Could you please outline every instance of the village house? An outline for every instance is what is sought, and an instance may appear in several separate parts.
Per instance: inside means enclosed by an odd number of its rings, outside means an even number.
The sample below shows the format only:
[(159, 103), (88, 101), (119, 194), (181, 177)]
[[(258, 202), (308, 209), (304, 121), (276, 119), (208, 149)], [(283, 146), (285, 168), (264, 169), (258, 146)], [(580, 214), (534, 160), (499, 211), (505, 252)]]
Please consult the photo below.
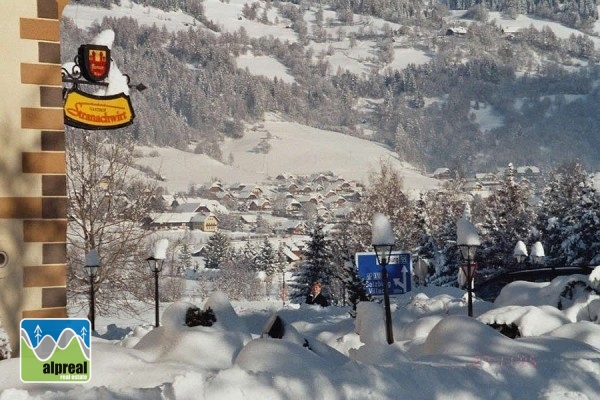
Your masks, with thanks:
[(243, 231), (250, 232), (254, 230), (256, 228), (257, 224), (258, 215), (256, 214), (243, 214), (239, 216), (241, 221)]
[(286, 213), (293, 215), (296, 215), (300, 213), (302, 209), (302, 205), (299, 201), (294, 198), (287, 198), (286, 205), (286, 209), (285, 207)]
[(161, 205), (156, 209), (164, 212), (151, 214), (143, 220), (145, 228), (155, 230), (172, 230), (179, 229), (200, 230), (204, 232), (216, 232), (220, 223), (218, 215), (226, 215), (233, 211), (232, 207), (239, 207), (248, 211), (239, 216), (238, 229), (245, 232), (253, 232), (256, 228), (260, 215), (266, 217), (271, 215), (273, 204), (270, 197), (275, 198), (278, 214), (299, 219), (287, 220), (281, 223), (272, 223), (274, 233), (285, 235), (305, 235), (307, 231), (306, 221), (300, 219), (307, 204), (323, 221), (330, 221), (347, 217), (351, 211), (347, 203), (360, 201), (360, 185), (340, 177), (321, 174), (315, 177), (294, 177), (280, 173), (277, 178), (280, 182), (270, 184), (257, 184), (237, 183), (225, 186), (218, 180), (209, 185), (205, 191), (212, 198), (203, 198), (182, 194), (157, 196), (156, 201)]
[(453, 176), (452, 172), (449, 168), (443, 167), (435, 170), (431, 176), (433, 178), (441, 180), (448, 180), (453, 178)]
[(152, 213), (143, 220), (143, 224), (147, 229), (154, 230), (169, 230), (178, 229), (201, 230), (205, 232), (213, 232), (217, 231), (219, 219), (212, 213), (180, 212), (167, 212), (165, 213)]
[(196, 213), (190, 220), (190, 226), (191, 230), (200, 230), (204, 232), (216, 232), (218, 228), (218, 224), (219, 220), (214, 214), (210, 213), (206, 214), (200, 213)]
[(518, 36), (522, 35), (522, 32), (518, 29), (520, 28), (512, 27), (505, 27), (507, 28), (502, 28), (502, 36), (508, 40), (512, 40), (518, 37)]
[(249, 189), (245, 188), (245, 189), (238, 193), (236, 198), (240, 201), (245, 201), (257, 199), (261, 196)]
[(535, 166), (522, 166), (520, 167), (515, 168), (516, 176), (520, 178), (525, 178), (530, 181), (535, 182), (540, 176), (541, 178), (541, 172), (539, 168)]
[(341, 207), (345, 205), (347, 201), (344, 197), (337, 195), (335, 196), (331, 196), (327, 198), (324, 200), (324, 204), (330, 208), (331, 209)]
[(252, 199), (252, 200), (248, 202), (248, 210), (251, 211), (264, 211), (269, 210), (272, 208), (270, 200), (263, 198), (261, 199)]
[(455, 27), (449, 27), (446, 31), (446, 36), (462, 36), (467, 35), (468, 31), (466, 27), (457, 26)]
[(308, 231), (308, 227), (304, 221), (296, 220), (287, 220), (282, 222), (273, 229), (275, 233), (291, 235), (305, 235)]

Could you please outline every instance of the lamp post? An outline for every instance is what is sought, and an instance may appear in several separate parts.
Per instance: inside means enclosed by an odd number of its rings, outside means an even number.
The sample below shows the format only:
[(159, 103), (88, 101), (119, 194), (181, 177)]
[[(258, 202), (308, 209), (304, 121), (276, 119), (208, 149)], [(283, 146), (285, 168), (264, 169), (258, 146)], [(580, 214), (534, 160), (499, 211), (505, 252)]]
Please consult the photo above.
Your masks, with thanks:
[(513, 252), (513, 255), (519, 265), (527, 258), (528, 254), (526, 246), (524, 242), (519, 240), (516, 245)]
[(282, 270), (282, 298), (283, 306), (285, 309), (286, 305), (286, 302), (287, 292), (285, 276), (285, 270), (286, 269)]
[[(542, 265), (545, 257), (545, 254), (543, 246), (541, 242), (537, 241), (532, 245), (531, 252), (531, 258), (533, 263), (537, 265)], [(554, 266), (552, 266), (553, 271), (554, 270)]]
[(155, 327), (159, 327), (159, 287), (158, 276), (162, 269), (166, 255), (166, 250), (168, 246), (168, 239), (161, 239), (155, 242), (154, 247), (153, 255), (147, 258), (146, 260), (150, 269), (154, 273), (155, 281)]
[(460, 267), (466, 279), (468, 296), (468, 316), (473, 317), (472, 293), (473, 289), (473, 282), (477, 266), (474, 262), (476, 252), (480, 244), (479, 234), (474, 226), (469, 220), (462, 216), (457, 223), (457, 243), (463, 258), (466, 262), (466, 265), (462, 264)]
[(390, 304), (388, 289), (388, 279), (387, 266), (390, 259), (391, 253), (395, 243), (395, 238), (389, 220), (382, 214), (378, 213), (374, 215), (372, 229), (372, 245), (375, 251), (378, 263), (381, 267), (381, 271), (383, 288), (385, 312), (385, 323), (387, 344), (391, 344), (394, 342)]
[(91, 330), (94, 331), (95, 329), (95, 300), (94, 281), (97, 274), (100, 263), (98, 253), (96, 249), (92, 249), (85, 257), (85, 268), (89, 276), (90, 280), (90, 306), (89, 317), (91, 325)]

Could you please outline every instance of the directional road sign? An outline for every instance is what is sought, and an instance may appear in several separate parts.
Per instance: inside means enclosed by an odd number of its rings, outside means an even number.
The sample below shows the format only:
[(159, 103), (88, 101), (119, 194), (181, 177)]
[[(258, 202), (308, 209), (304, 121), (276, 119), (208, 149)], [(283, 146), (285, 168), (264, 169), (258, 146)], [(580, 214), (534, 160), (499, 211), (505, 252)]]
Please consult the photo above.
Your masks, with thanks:
[[(386, 268), (388, 272), (388, 288), (389, 295), (396, 295), (405, 293), (411, 291), (412, 287), (412, 270), (411, 257), (410, 253), (396, 252), (391, 252), (390, 261)], [(366, 289), (368, 294), (375, 296), (383, 296), (383, 284), (381, 274), (381, 266), (378, 264), (375, 252), (362, 252), (355, 255), (359, 276), (366, 281)]]

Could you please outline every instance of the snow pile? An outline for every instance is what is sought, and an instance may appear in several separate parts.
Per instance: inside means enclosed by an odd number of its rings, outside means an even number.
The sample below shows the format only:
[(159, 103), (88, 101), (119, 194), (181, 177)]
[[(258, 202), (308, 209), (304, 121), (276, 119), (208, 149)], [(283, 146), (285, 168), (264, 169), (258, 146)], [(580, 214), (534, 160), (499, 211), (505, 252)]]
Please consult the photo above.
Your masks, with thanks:
[(133, 348), (139, 352), (139, 356), (150, 363), (175, 361), (184, 359), (195, 365), (210, 369), (221, 369), (231, 367), (235, 357), (245, 344), (251, 341), (251, 335), (232, 308), (225, 296), (221, 293), (216, 293), (207, 302), (207, 307), (213, 309), (217, 321), (211, 326), (202, 326), (188, 327), (185, 322), (187, 310), (196, 306), (183, 301), (174, 303), (164, 312), (161, 326), (151, 331), (140, 340)]
[(478, 320), (488, 325), (513, 325), (517, 326), (521, 337), (532, 336), (539, 336), (547, 333), (563, 325), (571, 322), (561, 311), (554, 307), (548, 306), (542, 306), (538, 307), (532, 306), (507, 306), (491, 310), (479, 316)]
[[(19, 359), (0, 360), (0, 400), (97, 399), (283, 399), (311, 398), (322, 399), (463, 399), (598, 398), (600, 394), (600, 325), (589, 321), (570, 322), (567, 312), (542, 302), (560, 298), (568, 278), (530, 288), (518, 283), (507, 286), (506, 291), (517, 294), (517, 288), (530, 294), (516, 297), (531, 299), (540, 306), (495, 305), (478, 300), (476, 310), (486, 310), (474, 318), (467, 317), (462, 291), (455, 288), (426, 287), (392, 298), (392, 316), (395, 342), (388, 346), (385, 336), (383, 304), (376, 302), (359, 303), (354, 321), (348, 314), (349, 308), (331, 307), (320, 309), (305, 306), (281, 307), (281, 302), (230, 302), (224, 294), (216, 293), (197, 304), (193, 299), (171, 303), (162, 314), (162, 326), (156, 328), (126, 320), (110, 326), (103, 335), (111, 340), (95, 337), (92, 344), (92, 379), (89, 383), (70, 385), (39, 385), (19, 382)], [(211, 326), (186, 326), (188, 309), (210, 309), (214, 312), (215, 320)], [(524, 337), (512, 340), (487, 324), (516, 324)], [(128, 333), (122, 341), (116, 341), (111, 337), (119, 328)], [(586, 293), (576, 291), (573, 301), (577, 305)], [(149, 309), (144, 319), (153, 321), (153, 310)]]

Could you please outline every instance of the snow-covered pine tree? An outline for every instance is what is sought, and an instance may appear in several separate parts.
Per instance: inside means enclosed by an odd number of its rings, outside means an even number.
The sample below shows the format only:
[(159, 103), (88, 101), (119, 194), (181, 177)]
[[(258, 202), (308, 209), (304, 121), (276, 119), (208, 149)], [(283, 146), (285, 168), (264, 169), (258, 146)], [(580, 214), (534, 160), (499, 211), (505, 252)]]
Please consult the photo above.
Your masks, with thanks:
[(564, 256), (566, 265), (571, 265), (586, 266), (595, 265), (600, 259), (600, 231), (598, 228), (600, 225), (600, 200), (589, 178), (579, 186), (580, 195), (579, 200), (566, 216), (562, 218), (564, 239), (561, 245), (561, 249)]
[(232, 250), (229, 238), (224, 234), (220, 232), (215, 232), (209, 239), (206, 248), (205, 262), (206, 268), (215, 269), (220, 268), (227, 261), (232, 260)]
[(413, 251), (413, 254), (431, 261), (434, 258), (437, 248), (435, 241), (431, 232), (432, 225), (426, 202), (426, 194), (421, 193), (418, 200), (414, 204), (413, 223), (417, 228), (415, 232), (416, 237), (413, 239), (415, 243), (415, 247)]
[(531, 239), (535, 217), (533, 209), (530, 205), (531, 193), (528, 183), (524, 181), (519, 183), (515, 182), (515, 172), (513, 166), (510, 162), (506, 169), (502, 185), (489, 197), (485, 201), (486, 206), (484, 220), (481, 226), (482, 240), (479, 259), (486, 261), (480, 266), (493, 273), (498, 273), (503, 269), (516, 267), (516, 261), (513, 256), (514, 245), (520, 240), (526, 243)]
[(186, 270), (190, 270), (194, 269), (193, 261), (189, 246), (187, 243), (183, 243), (180, 248), (178, 256), (178, 265), (176, 271), (176, 275), (181, 276)]
[(332, 286), (338, 290), (332, 290), (332, 301), (345, 306), (347, 300), (352, 306), (355, 312), (357, 303), (361, 301), (369, 301), (370, 299), (366, 292), (365, 283), (358, 275), (358, 269), (355, 263), (355, 254), (362, 250), (359, 244), (352, 238), (349, 221), (344, 221), (337, 226), (331, 241), (331, 250), (334, 262), (335, 282)]
[(271, 243), (267, 237), (265, 237), (254, 259), (254, 264), (257, 271), (265, 272), (265, 292), (268, 296), (270, 292), (271, 286), (276, 269), (276, 256), (275, 251)]
[[(455, 243), (456, 237), (456, 223), (462, 214), (465, 207), (464, 199), (460, 188), (462, 183), (458, 180), (445, 183), (443, 190), (429, 193), (425, 198), (425, 208), (429, 219), (428, 228), (431, 233), (432, 242), (424, 241), (425, 250), (417, 253), (425, 258), (429, 253), (433, 256), (429, 260), (429, 275), (427, 279), (428, 284), (441, 286), (455, 284), (457, 279), (456, 271), (458, 260), (457, 248)], [(430, 253), (430, 247), (434, 250)]]
[(250, 240), (247, 240), (241, 250), (241, 252), (246, 259), (250, 261), (251, 261), (253, 268), (255, 268), (254, 262), (257, 254), (257, 250), (255, 246), (253, 246)]
[(549, 266), (561, 266), (568, 265), (570, 257), (564, 252), (563, 243), (574, 234), (572, 223), (578, 223), (577, 216), (574, 216), (574, 211), (580, 207), (580, 201), (584, 194), (584, 188), (589, 187), (589, 176), (581, 164), (577, 162), (569, 162), (561, 165), (549, 174), (549, 180), (543, 191), (541, 205), (538, 211), (537, 222), (537, 227), (540, 234), (540, 239), (544, 245), (546, 257), (545, 264)]
[(299, 303), (304, 302), (305, 297), (309, 294), (311, 283), (318, 281), (322, 284), (324, 294), (329, 294), (330, 286), (333, 279), (333, 271), (331, 265), (332, 258), (328, 241), (326, 240), (322, 223), (318, 220), (310, 233), (310, 240), (307, 244), (307, 248), (304, 261), (295, 272), (293, 276), (293, 280), (289, 286), (291, 290), (290, 297), (294, 302)]

